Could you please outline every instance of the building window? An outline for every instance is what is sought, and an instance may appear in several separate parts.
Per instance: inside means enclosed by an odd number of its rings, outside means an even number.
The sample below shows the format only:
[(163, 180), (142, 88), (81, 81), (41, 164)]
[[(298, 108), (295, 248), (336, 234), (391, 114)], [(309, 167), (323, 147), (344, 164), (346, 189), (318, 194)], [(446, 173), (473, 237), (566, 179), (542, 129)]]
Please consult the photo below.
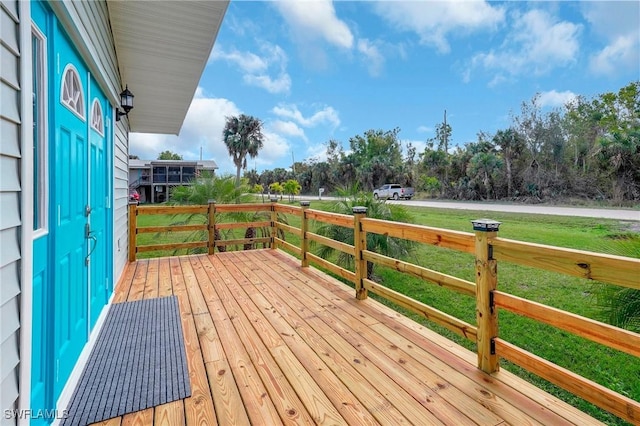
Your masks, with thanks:
[(102, 109), (101, 105), (97, 98), (95, 98), (92, 105), (91, 120), (91, 127), (97, 132), (104, 137), (104, 123)]
[(61, 102), (80, 118), (84, 120), (85, 116), (84, 110), (85, 110), (82, 86), (78, 72), (73, 65), (68, 64), (65, 69), (63, 75), (61, 91)]
[(166, 183), (167, 181), (167, 167), (165, 166), (154, 166), (153, 169), (153, 182), (158, 183)]
[(43, 34), (33, 25), (32, 30), (32, 77), (33, 127), (33, 222), (34, 238), (47, 232), (48, 225), (47, 218), (48, 209), (47, 162), (48, 153), (47, 128), (47, 83), (46, 72), (47, 68), (46, 59), (47, 55), (46, 48), (46, 40)]
[(181, 181), (181, 167), (179, 166), (172, 166), (168, 167), (168, 182), (173, 183), (180, 183)]
[(190, 182), (194, 180), (195, 178), (196, 170), (195, 172), (195, 167), (189, 166), (184, 166), (182, 169), (182, 181), (186, 183), (186, 182)]

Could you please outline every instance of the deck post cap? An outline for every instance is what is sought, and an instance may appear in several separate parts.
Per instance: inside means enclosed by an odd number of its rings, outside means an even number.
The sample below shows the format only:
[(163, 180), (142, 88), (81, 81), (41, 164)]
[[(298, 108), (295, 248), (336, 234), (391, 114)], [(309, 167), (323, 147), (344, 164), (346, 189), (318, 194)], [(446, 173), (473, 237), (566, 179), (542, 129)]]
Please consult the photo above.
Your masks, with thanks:
[(271, 196), (270, 201), (274, 203), (278, 201), (278, 198), (276, 197), (272, 197)]
[(483, 218), (482, 219), (472, 220), (473, 227), (474, 231), (493, 232), (497, 232), (499, 229), (499, 227), (502, 222), (496, 221), (491, 219)]
[(216, 200), (214, 199), (209, 199), (208, 202), (208, 204), (215, 204), (216, 202)]
[(306, 207), (310, 206), (310, 201), (300, 201), (300, 206), (305, 207)]
[(361, 206), (354, 206), (352, 210), (354, 214), (363, 214), (367, 212), (367, 207)]

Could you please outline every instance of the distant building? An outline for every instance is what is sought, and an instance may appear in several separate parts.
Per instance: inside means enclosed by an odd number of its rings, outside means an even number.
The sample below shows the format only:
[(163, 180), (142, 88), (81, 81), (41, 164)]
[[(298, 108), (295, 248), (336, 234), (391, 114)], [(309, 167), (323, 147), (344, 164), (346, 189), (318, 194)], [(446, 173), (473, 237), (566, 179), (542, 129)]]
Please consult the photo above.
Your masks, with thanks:
[(129, 191), (137, 190), (140, 196), (140, 203), (159, 203), (167, 201), (172, 187), (183, 185), (189, 185), (203, 171), (214, 173), (218, 167), (215, 161), (195, 161), (173, 160), (145, 160), (129, 159)]

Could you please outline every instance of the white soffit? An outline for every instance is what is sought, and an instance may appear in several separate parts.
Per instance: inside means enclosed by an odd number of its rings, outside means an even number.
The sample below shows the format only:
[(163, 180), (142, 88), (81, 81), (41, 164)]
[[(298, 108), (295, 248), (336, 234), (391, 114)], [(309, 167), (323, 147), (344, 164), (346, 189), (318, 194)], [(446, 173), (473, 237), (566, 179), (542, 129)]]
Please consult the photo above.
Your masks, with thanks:
[(122, 82), (127, 85), (134, 95), (134, 109), (128, 114), (132, 132), (178, 134), (183, 122), (208, 59), (226, 11), (229, 1), (208, 0), (204, 1), (168, 0), (133, 1), (112, 0), (107, 2)]

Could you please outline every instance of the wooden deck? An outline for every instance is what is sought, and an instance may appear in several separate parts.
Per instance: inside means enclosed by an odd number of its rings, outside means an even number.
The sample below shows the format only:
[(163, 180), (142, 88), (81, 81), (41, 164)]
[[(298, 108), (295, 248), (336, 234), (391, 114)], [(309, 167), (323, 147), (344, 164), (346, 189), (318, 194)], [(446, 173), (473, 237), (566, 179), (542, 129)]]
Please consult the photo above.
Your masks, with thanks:
[(189, 398), (100, 423), (104, 425), (170, 425), (385, 424), (395, 426), (403, 424), (426, 425), (528, 425), (599, 424), (596, 420), (505, 371), (489, 376), (476, 368), (476, 355), (371, 299), (355, 300), (353, 289), (312, 268), (301, 268), (297, 260), (278, 250), (250, 251), (144, 260), (129, 264), (116, 290), (115, 302), (174, 295), (179, 297), (192, 390)]

